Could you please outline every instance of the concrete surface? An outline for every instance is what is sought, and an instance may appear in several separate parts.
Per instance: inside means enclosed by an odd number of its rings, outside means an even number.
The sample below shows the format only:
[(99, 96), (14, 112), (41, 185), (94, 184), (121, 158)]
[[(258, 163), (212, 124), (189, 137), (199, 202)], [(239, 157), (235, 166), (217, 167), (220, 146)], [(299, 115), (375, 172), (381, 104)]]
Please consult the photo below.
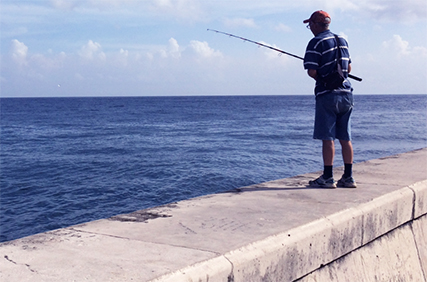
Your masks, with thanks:
[[(376, 281), (382, 281), (386, 282), (395, 281), (426, 281), (421, 264), (419, 259), (418, 252), (422, 246), (418, 246), (413, 234), (417, 232), (412, 230), (414, 224), (427, 231), (427, 216), (423, 216), (412, 224), (407, 224), (388, 233), (365, 246), (345, 256), (297, 281), (300, 282), (322, 282), (326, 281), (333, 282)], [(420, 243), (424, 244), (424, 248), (427, 248), (426, 244), (426, 240), (425, 236)]]
[[(399, 251), (407, 250), (403, 258), (414, 267), (411, 271), (418, 272), (411, 277), (402, 275), (408, 281), (426, 281), (427, 261), (425, 219), (427, 212), (427, 148), (403, 154), (354, 164), (354, 175), (358, 184), (357, 189), (315, 189), (306, 187), (308, 181), (318, 176), (319, 172), (254, 185), (219, 194), (205, 196), (163, 206), (69, 227), (0, 244), (0, 281), (9, 281), (229, 281), (291, 281), (305, 278), (301, 281), (317, 281), (329, 274), (340, 281), (340, 277), (347, 277), (345, 271), (356, 261), (367, 269), (366, 275), (370, 274), (381, 278), (389, 269), (378, 269), (384, 260), (375, 260), (375, 255), (381, 258), (393, 254), (397, 257), (388, 267), (394, 270), (401, 259)], [(338, 179), (342, 173), (342, 168), (337, 168), (334, 173)], [(395, 251), (391, 254), (379, 252), (385, 248)], [(364, 275), (361, 279), (348, 281), (390, 281), (386, 280), (363, 280)], [(409, 271), (402, 267), (399, 271)], [(421, 278), (425, 280), (411, 280)]]

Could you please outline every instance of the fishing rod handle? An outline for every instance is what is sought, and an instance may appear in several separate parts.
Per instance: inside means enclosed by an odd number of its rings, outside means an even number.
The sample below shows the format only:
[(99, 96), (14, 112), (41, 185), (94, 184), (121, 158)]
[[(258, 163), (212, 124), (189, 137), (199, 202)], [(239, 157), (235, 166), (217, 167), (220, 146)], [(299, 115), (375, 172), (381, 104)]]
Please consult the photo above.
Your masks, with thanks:
[(362, 82), (362, 78), (360, 78), (356, 76), (349, 74), (348, 73), (348, 77), (360, 82), (361, 80)]

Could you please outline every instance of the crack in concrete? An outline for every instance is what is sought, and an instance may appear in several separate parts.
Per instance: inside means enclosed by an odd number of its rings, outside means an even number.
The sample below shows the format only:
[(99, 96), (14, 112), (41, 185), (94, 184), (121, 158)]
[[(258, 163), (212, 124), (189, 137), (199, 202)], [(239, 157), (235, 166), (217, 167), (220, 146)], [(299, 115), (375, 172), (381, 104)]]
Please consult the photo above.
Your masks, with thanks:
[(16, 265), (25, 265), (28, 270), (34, 273), (37, 273), (37, 271), (33, 270), (29, 264), (21, 264), (16, 262), (8, 257), (8, 255), (5, 255), (4, 257), (7, 261)]
[(197, 234), (198, 233), (187, 226), (180, 222), (179, 221), (179, 225), (189, 232), (193, 234)]
[(225, 255), (222, 256), (231, 264), (231, 272), (228, 276), (227, 278), (227, 282), (234, 282), (234, 265), (232, 261)]
[(6, 254), (4, 257), (7, 261), (8, 261), (16, 265), (17, 265), (17, 263), (9, 258)]

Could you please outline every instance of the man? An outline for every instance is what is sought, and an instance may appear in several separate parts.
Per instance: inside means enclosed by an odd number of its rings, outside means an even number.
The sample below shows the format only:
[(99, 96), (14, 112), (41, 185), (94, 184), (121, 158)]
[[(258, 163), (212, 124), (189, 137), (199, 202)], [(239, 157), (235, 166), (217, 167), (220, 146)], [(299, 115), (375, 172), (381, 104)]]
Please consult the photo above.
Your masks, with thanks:
[[(356, 183), (352, 175), (353, 153), (353, 149), (351, 141), (350, 124), (350, 118), (353, 107), (353, 97), (351, 84), (347, 78), (351, 70), (351, 61), (348, 49), (347, 41), (341, 37), (337, 37), (328, 29), (332, 18), (324, 11), (315, 11), (309, 19), (303, 21), (315, 36), (308, 44), (304, 59), (304, 67), (307, 71), (309, 76), (316, 80), (315, 92), (316, 98), (316, 105), (315, 122), (313, 138), (322, 140), (322, 150), (324, 166), (323, 175), (316, 179), (309, 182), (310, 187), (331, 188), (341, 187), (356, 188)], [(333, 176), (333, 164), (335, 152), (334, 139), (339, 139), (342, 149), (342, 155), (345, 165), (344, 174), (336, 185)], [(338, 77), (338, 83), (330, 83), (331, 77)]]

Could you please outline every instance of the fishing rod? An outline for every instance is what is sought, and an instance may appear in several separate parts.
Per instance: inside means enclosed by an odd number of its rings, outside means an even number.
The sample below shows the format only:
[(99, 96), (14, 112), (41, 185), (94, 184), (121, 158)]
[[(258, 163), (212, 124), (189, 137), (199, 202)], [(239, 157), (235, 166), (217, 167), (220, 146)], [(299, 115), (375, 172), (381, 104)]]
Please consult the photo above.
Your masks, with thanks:
[[(212, 31), (218, 33), (230, 36), (231, 37), (237, 38), (248, 42), (253, 43), (260, 46), (285, 54), (301, 60), (303, 60), (305, 59), (301, 57), (284, 51), (262, 43), (250, 40), (249, 39), (238, 36), (228, 33), (223, 32), (216, 30), (211, 29), (207, 29), (208, 31)], [(362, 78), (349, 74), (348, 73), (348, 77), (353, 79), (357, 81), (362, 81)]]

